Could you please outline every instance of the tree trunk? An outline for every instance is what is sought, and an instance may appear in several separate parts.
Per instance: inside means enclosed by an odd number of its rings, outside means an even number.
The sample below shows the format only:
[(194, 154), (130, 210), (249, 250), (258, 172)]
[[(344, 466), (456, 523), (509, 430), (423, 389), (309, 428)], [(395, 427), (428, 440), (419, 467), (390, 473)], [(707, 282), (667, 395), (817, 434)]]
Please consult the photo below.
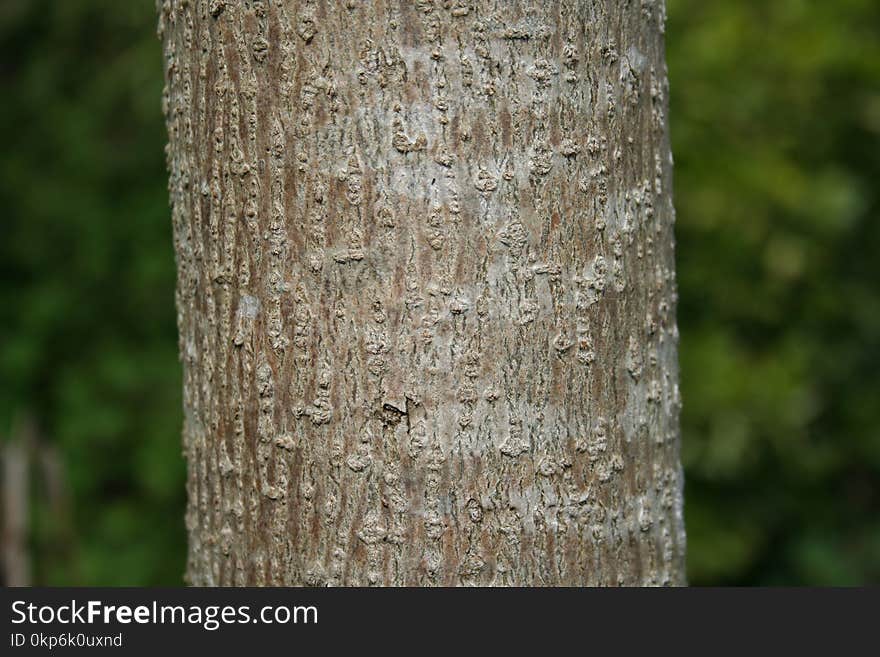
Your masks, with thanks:
[(477, 585), (682, 584), (685, 546), (679, 444), (671, 162), (667, 130), (662, 0), (456, 1), (164, 0), (158, 28), (164, 44), (171, 203), (178, 268), (177, 302), (185, 396), (184, 452), (188, 463), (188, 580), (196, 585)]

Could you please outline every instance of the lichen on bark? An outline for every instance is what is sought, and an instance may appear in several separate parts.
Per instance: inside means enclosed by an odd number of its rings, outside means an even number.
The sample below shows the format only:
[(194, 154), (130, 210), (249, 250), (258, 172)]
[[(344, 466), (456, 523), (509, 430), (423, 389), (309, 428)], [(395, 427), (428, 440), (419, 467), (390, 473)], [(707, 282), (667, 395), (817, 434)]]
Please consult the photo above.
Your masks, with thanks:
[(673, 228), (662, 0), (422, 1), (163, 0), (159, 4), (159, 31), (164, 47), (169, 183), (178, 271), (176, 298), (184, 376), (184, 450), (188, 465), (188, 579), (192, 584), (277, 585), (617, 585), (683, 583), (684, 537), (679, 445)]

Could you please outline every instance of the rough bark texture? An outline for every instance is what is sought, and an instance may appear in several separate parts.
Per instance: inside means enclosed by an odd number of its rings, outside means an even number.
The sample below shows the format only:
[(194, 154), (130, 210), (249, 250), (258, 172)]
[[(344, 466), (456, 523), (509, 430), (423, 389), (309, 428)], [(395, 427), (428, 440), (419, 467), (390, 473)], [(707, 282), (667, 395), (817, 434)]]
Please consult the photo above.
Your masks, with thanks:
[(193, 584), (456, 585), (682, 584), (684, 541), (679, 443), (671, 176), (663, 40), (664, 6), (660, 0), (406, 1), (167, 0), (161, 4), (159, 31), (164, 43), (171, 202), (179, 273), (177, 300), (185, 391), (184, 445), (188, 466), (189, 579)]

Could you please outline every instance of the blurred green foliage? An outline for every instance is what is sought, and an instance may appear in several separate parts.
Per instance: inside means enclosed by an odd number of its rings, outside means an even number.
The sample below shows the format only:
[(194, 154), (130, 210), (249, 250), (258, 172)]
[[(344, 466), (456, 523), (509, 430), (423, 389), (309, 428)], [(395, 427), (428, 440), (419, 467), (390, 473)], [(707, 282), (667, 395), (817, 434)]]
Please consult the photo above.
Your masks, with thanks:
[[(0, 74), (3, 91), (0, 107), (0, 205), (3, 209), (0, 261), (0, 434), (7, 436), (24, 412), (36, 419), (40, 441), (56, 446), (65, 466), (65, 487), (71, 499), (68, 519), (34, 508), (32, 546), (35, 582), (59, 584), (137, 584), (180, 583), (185, 562), (183, 464), (180, 445), (181, 397), (174, 303), (174, 264), (164, 161), (165, 132), (161, 114), (162, 64), (152, 1), (6, 0), (0, 4)], [(35, 477), (32, 500), (42, 500), (43, 484)]]
[[(874, 0), (726, 0), (670, 0), (667, 37), (676, 186), (686, 504), (690, 582), (697, 584), (847, 584), (880, 582), (880, 85), (880, 4)], [(36, 419), (40, 443), (59, 451), (69, 505), (49, 510), (42, 479), (34, 479), (31, 543), (36, 584), (179, 584), (185, 557), (183, 462), (180, 455), (181, 399), (173, 300), (174, 266), (164, 168), (160, 48), (154, 34), (154, 5), (150, 0), (5, 0), (0, 6), (0, 144), (0, 205), (4, 212), (0, 252), (0, 432), (7, 440), (22, 416)]]
[(880, 4), (875, 0), (727, 0), (669, 0), (667, 47), (671, 86), (671, 124), (676, 165), (677, 247), (679, 277), (686, 515), (689, 543), (689, 575), (692, 583), (839, 584), (880, 583), (880, 150)]

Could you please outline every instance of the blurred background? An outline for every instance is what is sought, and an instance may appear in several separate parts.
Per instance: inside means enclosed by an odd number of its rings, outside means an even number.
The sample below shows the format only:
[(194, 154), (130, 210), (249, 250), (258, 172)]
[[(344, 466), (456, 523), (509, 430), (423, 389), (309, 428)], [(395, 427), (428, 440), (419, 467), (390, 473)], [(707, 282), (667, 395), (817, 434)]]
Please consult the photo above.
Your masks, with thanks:
[[(880, 583), (880, 3), (875, 0), (667, 0), (677, 230), (689, 580), (694, 584), (846, 585)], [(0, 4), (0, 419), (4, 584), (181, 585), (185, 551), (181, 392), (173, 295), (175, 273), (163, 151), (166, 140), (160, 108), (162, 65), (152, 0), (3, 0)]]

